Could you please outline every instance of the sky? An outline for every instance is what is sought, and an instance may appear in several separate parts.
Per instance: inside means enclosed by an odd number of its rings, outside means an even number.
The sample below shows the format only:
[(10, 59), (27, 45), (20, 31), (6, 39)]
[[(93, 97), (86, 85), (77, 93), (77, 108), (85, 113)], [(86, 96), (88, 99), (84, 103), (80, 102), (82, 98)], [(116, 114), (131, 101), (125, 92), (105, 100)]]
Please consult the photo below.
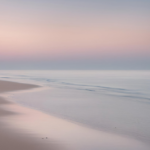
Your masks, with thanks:
[(123, 69), (121, 70), (128, 69), (141, 70), (150, 69), (150, 0), (0, 0), (0, 69), (95, 69)]

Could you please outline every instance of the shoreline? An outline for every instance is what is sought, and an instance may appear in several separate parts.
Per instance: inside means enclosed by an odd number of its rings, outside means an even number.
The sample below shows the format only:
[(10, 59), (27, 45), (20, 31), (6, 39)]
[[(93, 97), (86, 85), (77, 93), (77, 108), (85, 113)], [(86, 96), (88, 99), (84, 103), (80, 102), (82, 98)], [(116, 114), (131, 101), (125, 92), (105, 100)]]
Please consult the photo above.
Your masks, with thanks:
[(41, 86), (30, 84), (18, 83), (10, 81), (0, 81), (0, 149), (7, 150), (58, 150), (57, 146), (52, 143), (48, 142), (43, 142), (42, 140), (23, 130), (17, 129), (12, 127), (11, 124), (7, 124), (4, 120), (11, 119), (12, 116), (21, 115), (22, 111), (18, 112), (12, 111), (7, 109), (7, 107), (12, 106), (16, 106), (14, 107), (18, 108), (17, 104), (13, 104), (15, 103), (9, 101), (5, 98), (3, 98), (2, 94), (5, 93), (24, 90), (29, 90), (31, 89), (40, 87)]
[[(82, 150), (87, 149), (91, 150), (96, 149), (109, 150), (113, 150), (123, 149), (124, 146), (128, 148), (128, 150), (149, 150), (149, 146), (148, 146), (141, 142), (134, 139), (132, 139), (105, 132), (87, 128), (50, 115), (28, 108), (18, 105), (8, 101), (0, 96), (0, 146), (5, 150), (57, 150), (66, 148), (68, 146), (68, 150)], [(19, 83), (7, 81), (0, 81), (0, 94), (5, 92), (11, 92), (21, 90), (29, 90), (34, 88), (41, 87), (40, 86), (29, 84)], [(44, 137), (48, 137), (48, 141), (46, 138)]]
[(5, 93), (8, 92), (6, 93), (11, 92), (24, 90), (27, 90), (40, 87), (40, 86), (32, 84), (28, 84), (15, 82), (9, 81), (0, 80), (0, 95), (1, 93)]

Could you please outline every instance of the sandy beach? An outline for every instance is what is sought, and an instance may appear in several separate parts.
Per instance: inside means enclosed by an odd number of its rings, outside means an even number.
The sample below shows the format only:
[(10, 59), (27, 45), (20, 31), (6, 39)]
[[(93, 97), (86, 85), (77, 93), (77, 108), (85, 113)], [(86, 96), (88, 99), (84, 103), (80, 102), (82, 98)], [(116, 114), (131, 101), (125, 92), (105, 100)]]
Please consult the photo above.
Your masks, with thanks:
[(61, 149), (61, 150), (65, 149), (70, 150), (121, 150), (149, 150), (149, 145), (135, 139), (128, 137), (102, 131), (100, 131), (84, 126), (80, 123), (68, 121), (60, 118), (55, 117), (37, 110), (25, 107), (9, 101), (5, 98), (3, 92), (7, 96), (7, 92), (11, 92), (21, 90), (27, 90), (37, 88), (37, 90), (39, 86), (30, 84), (25, 84), (6, 81), (0, 81), (0, 92), (2, 96), (0, 98), (0, 150), (57, 150)]
[[(46, 142), (38, 138), (37, 138), (31, 134), (28, 133), (22, 130), (12, 128), (9, 124), (4, 123), (1, 118), (5, 118), (9, 120), (11, 116), (15, 115), (19, 115), (19, 113), (17, 112), (10, 111), (3, 108), (4, 106), (11, 105), (15, 106), (16, 108), (19, 107), (11, 102), (8, 101), (2, 97), (0, 97), (0, 149), (3, 150), (54, 150), (59, 148), (49, 142)], [(0, 93), (10, 92), (18, 90), (26, 90), (39, 87), (36, 85), (24, 84), (12, 82), (4, 81), (0, 81)], [(21, 111), (20, 113), (22, 113)]]

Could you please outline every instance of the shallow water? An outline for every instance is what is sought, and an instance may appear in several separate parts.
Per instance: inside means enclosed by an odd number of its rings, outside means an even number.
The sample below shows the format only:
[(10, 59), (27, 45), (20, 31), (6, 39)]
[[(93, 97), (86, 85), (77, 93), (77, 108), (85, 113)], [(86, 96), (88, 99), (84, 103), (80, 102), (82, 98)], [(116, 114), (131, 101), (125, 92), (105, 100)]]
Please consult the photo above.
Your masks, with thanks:
[(69, 120), (75, 123), (80, 123), (91, 128), (97, 129), (101, 131), (106, 131), (112, 133), (129, 136), (138, 139), (142, 141), (150, 141), (150, 97), (150, 71), (0, 71), (0, 79), (5, 80), (17, 81), (27, 83), (32, 83), (41, 85), (47, 87), (42, 90), (34, 91), (31, 92), (11, 94), (10, 99), (16, 102), (29, 107), (34, 108), (53, 115), (62, 118)]

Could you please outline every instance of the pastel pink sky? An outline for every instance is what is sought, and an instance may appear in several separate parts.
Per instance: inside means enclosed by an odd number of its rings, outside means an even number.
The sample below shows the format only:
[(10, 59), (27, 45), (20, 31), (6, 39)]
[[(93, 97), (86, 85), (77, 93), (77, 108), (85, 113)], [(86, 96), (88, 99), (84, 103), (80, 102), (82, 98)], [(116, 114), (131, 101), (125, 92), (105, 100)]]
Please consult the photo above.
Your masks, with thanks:
[(106, 4), (104, 1), (93, 1), (87, 2), (83, 0), (81, 4), (78, 0), (76, 2), (64, 0), (65, 4), (58, 2), (43, 0), (45, 1), (22, 1), (22, 2), (15, 0), (13, 3), (9, 0), (3, 1), (0, 10), (0, 60), (14, 60), (31, 59), (35, 60), (52, 59), (57, 60), (74, 58), (72, 59), (97, 59), (110, 56), (117, 57), (139, 57), (150, 56), (150, 23), (148, 7), (149, 2), (145, 0), (140, 2), (139, 4), (134, 4), (135, 0), (118, 2), (117, 0), (114, 6), (109, 0)]

